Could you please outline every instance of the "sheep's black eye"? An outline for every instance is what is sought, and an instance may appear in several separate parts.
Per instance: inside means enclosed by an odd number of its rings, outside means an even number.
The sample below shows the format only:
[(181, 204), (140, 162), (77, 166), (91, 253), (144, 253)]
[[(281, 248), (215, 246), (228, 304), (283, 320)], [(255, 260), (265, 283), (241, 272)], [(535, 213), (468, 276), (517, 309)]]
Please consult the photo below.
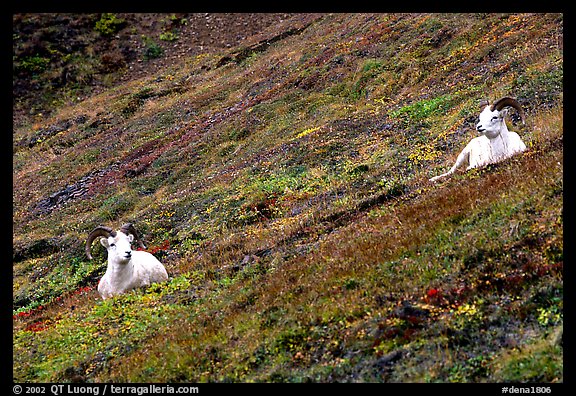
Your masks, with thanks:
[(113, 243), (109, 245), (112, 247), (117, 246), (115, 245), (117, 244)]
[(496, 116), (492, 117), (492, 120), (497, 120), (498, 118), (499, 117)]

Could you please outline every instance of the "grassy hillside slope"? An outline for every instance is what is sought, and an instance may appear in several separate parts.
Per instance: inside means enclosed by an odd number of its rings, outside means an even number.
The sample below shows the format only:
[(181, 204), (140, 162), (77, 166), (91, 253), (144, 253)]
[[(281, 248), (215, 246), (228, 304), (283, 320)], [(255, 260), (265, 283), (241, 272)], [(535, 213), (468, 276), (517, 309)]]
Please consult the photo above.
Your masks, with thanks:
[[(13, 356), (15, 381), (185, 381), (554, 382), (563, 381), (563, 15), (554, 14), (331, 14), (292, 16), (232, 45), (186, 56), (88, 94), (84, 99), (53, 109), (49, 115), (18, 118), (13, 135)], [(102, 302), (95, 288), (106, 267), (106, 251), (95, 242), (92, 262), (84, 254), (85, 237), (97, 225), (117, 226), (133, 221), (154, 254), (167, 266), (170, 281)], [(474, 132), (480, 99), (515, 96), (527, 111), (525, 127), (509, 117), (509, 128), (519, 132), (529, 149), (526, 153), (494, 166), (458, 174), (436, 185), (427, 179), (448, 169)], [(118, 29), (140, 29), (127, 23)]]

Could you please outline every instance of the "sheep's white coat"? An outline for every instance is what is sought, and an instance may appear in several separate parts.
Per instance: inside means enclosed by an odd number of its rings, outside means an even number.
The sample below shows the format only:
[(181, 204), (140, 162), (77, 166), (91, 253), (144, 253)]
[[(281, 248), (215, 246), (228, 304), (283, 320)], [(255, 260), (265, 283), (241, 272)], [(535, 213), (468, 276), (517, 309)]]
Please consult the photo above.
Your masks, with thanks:
[(131, 244), (133, 237), (130, 233), (127, 235), (118, 230), (115, 237), (101, 238), (100, 242), (108, 250), (108, 264), (106, 272), (100, 281), (98, 287), (98, 291), (103, 299), (109, 298), (135, 288), (148, 286), (151, 284), (166, 281), (168, 277), (167, 271), (160, 261), (150, 253), (143, 251), (132, 251)]
[(502, 161), (516, 154), (526, 150), (526, 146), (516, 132), (509, 131), (505, 121), (505, 117), (507, 113), (507, 109), (490, 111), (490, 106), (485, 106), (479, 117), (479, 122), (477, 125), (477, 131), (482, 135), (471, 140), (458, 156), (455, 163), (449, 171), (430, 179), (432, 182), (450, 175), (462, 166), (468, 164), (467, 170)]

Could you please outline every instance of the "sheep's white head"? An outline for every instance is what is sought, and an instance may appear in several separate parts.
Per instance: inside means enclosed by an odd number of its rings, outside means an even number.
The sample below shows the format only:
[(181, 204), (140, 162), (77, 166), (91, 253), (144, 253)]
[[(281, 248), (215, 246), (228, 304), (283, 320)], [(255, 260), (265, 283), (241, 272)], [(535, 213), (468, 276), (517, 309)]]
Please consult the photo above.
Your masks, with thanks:
[(108, 258), (120, 264), (124, 264), (128, 262), (131, 258), (132, 254), (132, 250), (131, 245), (133, 238), (132, 234), (127, 235), (121, 232), (117, 232), (116, 236), (102, 237), (99, 242), (107, 249), (108, 253)]
[(132, 253), (131, 243), (136, 240), (142, 248), (146, 248), (134, 227), (131, 223), (125, 223), (117, 232), (108, 227), (102, 226), (98, 226), (90, 233), (86, 242), (85, 250), (89, 259), (93, 259), (90, 251), (92, 243), (97, 237), (101, 237), (99, 242), (108, 250), (108, 259), (120, 263), (126, 263), (131, 259)]
[(508, 111), (507, 107), (512, 107), (516, 109), (521, 118), (523, 125), (525, 122), (524, 113), (519, 103), (515, 99), (508, 97), (503, 97), (490, 106), (488, 101), (482, 101), (481, 106), (482, 110), (479, 116), (479, 121), (476, 128), (479, 133), (484, 135), (490, 139), (496, 138), (502, 131), (507, 129), (504, 119)]

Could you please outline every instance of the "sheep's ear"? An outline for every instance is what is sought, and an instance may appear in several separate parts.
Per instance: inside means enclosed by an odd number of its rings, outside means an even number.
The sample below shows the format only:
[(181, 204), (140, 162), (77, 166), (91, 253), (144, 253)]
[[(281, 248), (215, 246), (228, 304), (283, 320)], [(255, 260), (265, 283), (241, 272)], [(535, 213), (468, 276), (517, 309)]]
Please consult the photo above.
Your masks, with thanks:
[(109, 247), (108, 239), (104, 237), (103, 236), (100, 240), (101, 245), (104, 246), (107, 250)]
[(134, 238), (135, 237), (131, 234), (128, 234), (128, 238), (130, 243), (133, 242)]

